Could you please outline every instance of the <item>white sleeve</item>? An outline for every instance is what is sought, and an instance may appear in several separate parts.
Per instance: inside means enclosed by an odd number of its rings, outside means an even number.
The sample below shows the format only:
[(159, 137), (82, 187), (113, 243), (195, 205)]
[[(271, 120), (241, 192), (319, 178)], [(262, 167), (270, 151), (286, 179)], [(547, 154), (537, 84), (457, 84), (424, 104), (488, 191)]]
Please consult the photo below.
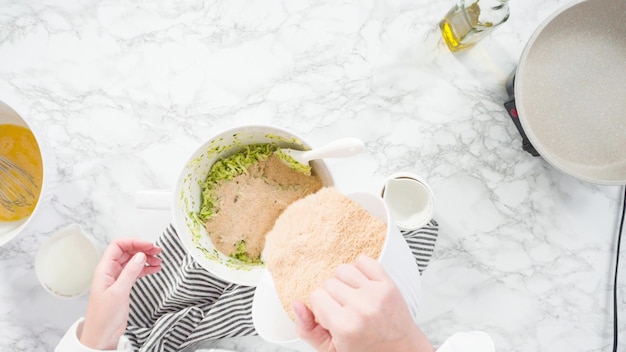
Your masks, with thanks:
[(82, 329), (84, 318), (79, 318), (69, 329), (55, 348), (55, 352), (133, 352), (133, 349), (129, 340), (125, 336), (121, 336), (118, 342), (117, 350), (95, 350), (82, 345), (78, 337)]
[(447, 339), (435, 352), (495, 352), (495, 346), (493, 341), (487, 333), (479, 331), (473, 331), (471, 332), (460, 332), (456, 333)]

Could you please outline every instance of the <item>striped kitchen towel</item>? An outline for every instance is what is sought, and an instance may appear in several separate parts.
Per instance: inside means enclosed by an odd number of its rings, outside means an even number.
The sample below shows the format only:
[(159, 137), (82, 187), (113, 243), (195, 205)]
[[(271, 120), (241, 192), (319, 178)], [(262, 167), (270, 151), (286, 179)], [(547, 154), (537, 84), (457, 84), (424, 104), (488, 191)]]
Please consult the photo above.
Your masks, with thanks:
[[(232, 337), (256, 335), (253, 325), (251, 311), (254, 287), (232, 284), (217, 278), (201, 267), (185, 250), (171, 224), (158, 239), (156, 243), (163, 248), (162, 257), (162, 270), (158, 273), (141, 278), (134, 286), (131, 293), (130, 314), (125, 334), (130, 340), (136, 351), (146, 352), (179, 351), (200, 341)], [(429, 224), (418, 230), (402, 232), (409, 245), (418, 265), (420, 273), (427, 267), (434, 249), (438, 233), (438, 224), (433, 219)]]

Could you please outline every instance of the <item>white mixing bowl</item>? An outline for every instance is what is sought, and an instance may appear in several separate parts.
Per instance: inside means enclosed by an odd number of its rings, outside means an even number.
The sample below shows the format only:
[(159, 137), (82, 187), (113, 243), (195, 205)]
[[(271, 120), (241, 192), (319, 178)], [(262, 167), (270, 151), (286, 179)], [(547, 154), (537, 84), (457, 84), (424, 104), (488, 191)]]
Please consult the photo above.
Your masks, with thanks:
[[(200, 265), (221, 279), (238, 284), (252, 286), (256, 285), (263, 270), (264, 265), (251, 265), (224, 255), (216, 250), (205, 230), (205, 225), (199, 222), (196, 215), (201, 207), (201, 184), (205, 181), (211, 167), (216, 161), (240, 151), (244, 145), (264, 143), (276, 143), (279, 147), (306, 150), (312, 148), (303, 138), (289, 131), (278, 127), (262, 125), (249, 125), (233, 128), (219, 133), (212, 137), (192, 154), (181, 171), (174, 191), (173, 204), (173, 212), (174, 224), (179, 237), (187, 250)], [(333, 179), (328, 169), (322, 160), (311, 161), (312, 173), (319, 176), (324, 186), (333, 186)]]

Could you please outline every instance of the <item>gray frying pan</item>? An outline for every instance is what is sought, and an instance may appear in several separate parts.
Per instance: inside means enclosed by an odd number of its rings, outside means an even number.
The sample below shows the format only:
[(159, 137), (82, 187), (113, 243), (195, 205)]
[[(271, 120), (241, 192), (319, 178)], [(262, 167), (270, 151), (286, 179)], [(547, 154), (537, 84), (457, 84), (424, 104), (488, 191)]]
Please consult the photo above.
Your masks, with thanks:
[(520, 122), (531, 143), (550, 164), (566, 173), (588, 182), (610, 185), (626, 184), (626, 0), (586, 0), (575, 1), (557, 11), (541, 24), (531, 37), (522, 54), (515, 76), (515, 96)]

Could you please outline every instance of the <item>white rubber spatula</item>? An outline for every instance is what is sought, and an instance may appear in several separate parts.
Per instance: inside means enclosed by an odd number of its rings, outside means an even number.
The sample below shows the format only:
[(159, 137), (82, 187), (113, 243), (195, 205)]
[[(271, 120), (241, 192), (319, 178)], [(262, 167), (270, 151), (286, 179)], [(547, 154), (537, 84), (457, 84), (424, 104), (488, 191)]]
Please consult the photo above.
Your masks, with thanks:
[[(318, 159), (329, 158), (337, 158), (353, 156), (362, 152), (365, 148), (364, 143), (359, 139), (351, 137), (345, 137), (331, 142), (321, 147), (306, 151), (296, 150), (288, 148), (283, 148), (279, 150), (279, 157), (290, 165), (294, 169), (303, 171), (308, 170), (310, 173), (309, 161)], [(301, 165), (292, 165), (293, 161)]]

